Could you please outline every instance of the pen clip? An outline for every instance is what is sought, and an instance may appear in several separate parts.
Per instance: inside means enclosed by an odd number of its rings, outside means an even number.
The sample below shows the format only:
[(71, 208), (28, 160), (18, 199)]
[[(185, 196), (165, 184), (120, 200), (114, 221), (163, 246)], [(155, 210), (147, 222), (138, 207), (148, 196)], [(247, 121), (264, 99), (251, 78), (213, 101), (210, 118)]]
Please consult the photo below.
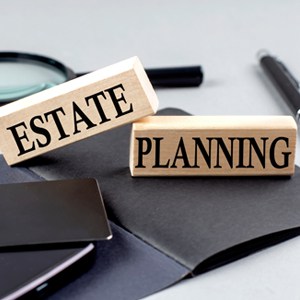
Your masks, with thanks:
[(295, 116), (297, 124), (299, 124), (300, 120), (300, 109), (299, 109), (296, 114), (296, 118)]
[(295, 78), (287, 68), (281, 61), (277, 60), (278, 65), (280, 66), (290, 80), (296, 88), (300, 91), (300, 85), (299, 81)]

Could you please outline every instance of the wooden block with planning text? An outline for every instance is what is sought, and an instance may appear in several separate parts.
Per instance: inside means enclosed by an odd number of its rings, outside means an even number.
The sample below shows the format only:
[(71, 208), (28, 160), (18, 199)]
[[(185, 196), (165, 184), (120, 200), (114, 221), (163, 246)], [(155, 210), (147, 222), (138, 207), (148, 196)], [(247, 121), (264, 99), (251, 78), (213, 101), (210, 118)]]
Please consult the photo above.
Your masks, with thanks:
[(0, 149), (9, 165), (14, 164), (77, 141), (155, 113), (158, 107), (158, 101), (154, 90), (147, 76), (141, 63), (137, 57), (129, 59), (67, 82), (52, 88), (14, 102), (0, 108)]
[(154, 116), (144, 118), (135, 122), (132, 127), (130, 150), (130, 170), (132, 176), (204, 176), (217, 175), (224, 176), (279, 175), (292, 175), (294, 170), (297, 124), (291, 116), (167, 116)]

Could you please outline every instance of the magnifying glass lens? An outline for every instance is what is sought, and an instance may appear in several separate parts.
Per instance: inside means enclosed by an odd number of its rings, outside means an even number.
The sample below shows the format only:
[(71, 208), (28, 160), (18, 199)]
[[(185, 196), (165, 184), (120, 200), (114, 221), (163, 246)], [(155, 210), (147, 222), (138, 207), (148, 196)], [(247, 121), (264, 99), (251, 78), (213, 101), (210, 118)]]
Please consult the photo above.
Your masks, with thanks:
[(59, 69), (48, 64), (36, 61), (19, 61), (0, 61), (0, 102), (7, 102), (22, 98), (62, 83), (66, 81), (67, 79), (66, 75)]
[[(77, 73), (60, 62), (52, 58), (30, 53), (0, 51), (0, 105), (22, 98), (47, 89), (86, 74), (87, 73)], [(150, 80), (154, 87), (179, 87), (198, 86), (202, 83), (203, 77), (201, 66), (192, 66), (190, 67), (183, 67), (167, 68), (151, 69), (145, 70)]]

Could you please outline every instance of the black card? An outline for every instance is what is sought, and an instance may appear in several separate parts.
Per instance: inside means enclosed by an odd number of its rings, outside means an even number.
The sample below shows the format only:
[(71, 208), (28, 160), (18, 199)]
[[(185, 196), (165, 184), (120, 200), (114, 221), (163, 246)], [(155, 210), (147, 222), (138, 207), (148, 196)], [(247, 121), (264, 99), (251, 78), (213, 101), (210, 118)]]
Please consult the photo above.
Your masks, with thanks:
[(77, 179), (73, 180), (64, 180), (44, 182), (39, 182), (8, 184), (0, 185), (0, 247), (39, 245), (76, 242), (87, 242), (111, 238), (111, 234), (97, 181), (94, 179)]

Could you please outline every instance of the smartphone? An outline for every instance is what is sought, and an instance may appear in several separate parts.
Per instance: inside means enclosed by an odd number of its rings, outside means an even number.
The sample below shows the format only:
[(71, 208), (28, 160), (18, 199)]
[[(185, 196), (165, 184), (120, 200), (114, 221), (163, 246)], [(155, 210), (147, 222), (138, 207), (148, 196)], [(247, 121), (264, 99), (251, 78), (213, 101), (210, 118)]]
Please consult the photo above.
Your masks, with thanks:
[(4, 300), (21, 299), (40, 299), (50, 295), (61, 287), (74, 279), (79, 275), (90, 267), (95, 257), (95, 247), (93, 242), (85, 245), (71, 248), (61, 249), (34, 250), (26, 251), (18, 251), (0, 252), (0, 299)]

